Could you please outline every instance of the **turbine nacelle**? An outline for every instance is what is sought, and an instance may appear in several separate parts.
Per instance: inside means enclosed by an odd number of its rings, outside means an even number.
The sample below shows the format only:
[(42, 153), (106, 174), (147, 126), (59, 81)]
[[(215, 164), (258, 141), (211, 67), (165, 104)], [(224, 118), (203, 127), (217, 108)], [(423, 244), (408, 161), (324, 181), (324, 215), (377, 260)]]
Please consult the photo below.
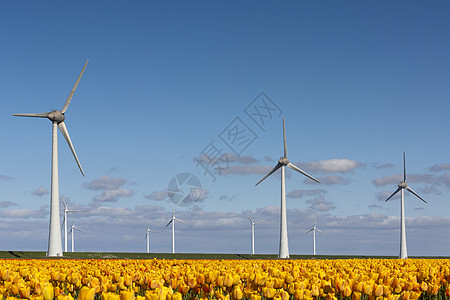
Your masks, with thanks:
[(279, 164), (284, 166), (288, 166), (290, 162), (289, 161), (287, 158), (288, 157), (283, 157), (279, 159), (278, 162)]
[(402, 182), (398, 184), (398, 187), (404, 189), (408, 187), (407, 183), (406, 182)]
[(65, 119), (65, 115), (59, 111), (55, 110), (55, 111), (50, 112), (47, 117), (47, 118), (53, 122), (56, 122), (58, 124), (64, 121)]

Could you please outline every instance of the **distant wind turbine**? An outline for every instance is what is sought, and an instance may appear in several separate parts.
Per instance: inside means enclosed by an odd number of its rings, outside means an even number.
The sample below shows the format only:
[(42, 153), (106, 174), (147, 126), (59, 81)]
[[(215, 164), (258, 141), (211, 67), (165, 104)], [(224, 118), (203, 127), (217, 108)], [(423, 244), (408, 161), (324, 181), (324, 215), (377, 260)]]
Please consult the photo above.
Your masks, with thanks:
[(84, 233), (84, 232), (75, 226), (74, 223), (73, 223), (71, 227), (71, 231), (70, 229), (69, 234), (71, 234), (71, 249), (73, 253), (74, 251), (74, 231), (76, 230), (82, 233)]
[(150, 249), (150, 241), (149, 243), (150, 237), (150, 232), (159, 232), (161, 231), (151, 230), (150, 231), (148, 224), (147, 226), (146, 234), (145, 236), (147, 247), (147, 253), (149, 253)]
[(396, 194), (400, 191), (401, 191), (401, 223), (400, 227), (401, 231), (400, 242), (400, 253), (399, 258), (404, 259), (408, 258), (407, 253), (406, 235), (405, 222), (404, 199), (404, 192), (405, 188), (406, 190), (414, 195), (424, 202), (427, 203), (427, 202), (409, 187), (406, 182), (406, 171), (405, 152), (403, 152), (404, 172), (404, 174), (403, 181), (398, 184), (398, 187), (392, 195), (387, 198), (385, 202), (389, 200)]
[(302, 174), (316, 182), (320, 183), (319, 181), (302, 170), (293, 164), (288, 161), (287, 156), (287, 145), (286, 140), (285, 121), (283, 117), (283, 130), (284, 152), (284, 156), (279, 159), (277, 165), (266, 175), (256, 184), (256, 186), (280, 168), (281, 168), (281, 206), (280, 229), (280, 237), (279, 258), (289, 258), (288, 236), (287, 231), (287, 224), (286, 205), (285, 182), (285, 167), (287, 167)]
[(304, 234), (310, 233), (309, 232), (313, 231), (313, 255), (316, 255), (316, 237), (315, 232), (317, 231), (323, 234), (324, 234), (323, 232), (316, 227), (316, 217), (314, 220), (314, 224), (313, 228), (312, 228)]
[(167, 228), (171, 223), (172, 225), (172, 253), (175, 253), (175, 221), (177, 221), (187, 225), (189, 226), (191, 225), (175, 217), (174, 205), (172, 202), (172, 217), (168, 223), (163, 229), (163, 230)]
[(256, 222), (254, 222), (246, 213), (246, 215), (250, 221), (251, 223), (251, 241), (252, 255), (254, 255), (255, 254), (254, 249), (254, 229), (255, 225), (260, 223), (264, 221), (265, 220), (263, 220)]
[(89, 212), (86, 210), (69, 210), (67, 206), (67, 204), (63, 198), (61, 198), (62, 202), (63, 202), (64, 210), (63, 227), (64, 225), (64, 252), (67, 252), (67, 240), (68, 236), (67, 229), (67, 221), (68, 213), (77, 212)]
[(58, 157), (57, 126), (65, 138), (69, 146), (83, 176), (85, 175), (77, 156), (64, 121), (66, 112), (88, 62), (87, 60), (76, 82), (63, 107), (60, 111), (56, 110), (44, 113), (37, 113), (15, 114), (13, 116), (27, 117), (48, 118), (52, 123), (52, 159), (51, 182), (51, 194), (50, 217), (49, 234), (48, 251), (47, 256), (63, 256), (62, 247), (60, 222), (59, 199), (59, 190), (58, 167)]

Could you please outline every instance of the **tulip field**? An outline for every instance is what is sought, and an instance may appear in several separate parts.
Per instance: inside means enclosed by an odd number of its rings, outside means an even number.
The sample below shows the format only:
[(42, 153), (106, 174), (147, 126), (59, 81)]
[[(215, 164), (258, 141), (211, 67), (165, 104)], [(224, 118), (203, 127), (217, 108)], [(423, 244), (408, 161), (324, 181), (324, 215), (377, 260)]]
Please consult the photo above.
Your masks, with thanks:
[(183, 300), (204, 299), (237, 300), (243, 299), (256, 300), (272, 299), (277, 300), (413, 300), (443, 300), (450, 299), (450, 259), (351, 259), (329, 260), (167, 260), (79, 259), (1, 259), (0, 264), (0, 296), (7, 300), (24, 299), (53, 300)]

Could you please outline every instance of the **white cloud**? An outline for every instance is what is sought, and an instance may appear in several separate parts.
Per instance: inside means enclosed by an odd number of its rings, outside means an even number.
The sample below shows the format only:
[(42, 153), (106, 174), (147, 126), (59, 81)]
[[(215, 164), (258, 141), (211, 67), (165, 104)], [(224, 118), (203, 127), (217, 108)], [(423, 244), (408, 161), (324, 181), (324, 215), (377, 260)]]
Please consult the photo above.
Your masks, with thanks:
[(374, 165), (373, 163), (374, 168), (378, 169), (382, 169), (391, 168), (393, 167), (393, 164), (390, 163), (386, 164), (379, 164), (375, 163)]
[[(321, 177), (317, 178), (321, 183), (321, 184), (328, 185), (348, 185), (350, 182), (350, 180), (339, 176), (334, 175), (330, 175), (330, 176)], [(304, 183), (309, 184), (318, 184), (310, 179), (306, 178), (305, 178), (304, 181)]]
[(100, 178), (96, 179), (85, 185), (87, 189), (94, 190), (104, 190), (101, 194), (94, 197), (93, 200), (95, 202), (115, 202), (119, 201), (119, 198), (124, 197), (131, 197), (134, 193), (134, 191), (121, 187), (126, 183), (126, 180), (122, 178), (112, 178), (108, 176), (101, 176)]
[(88, 189), (93, 190), (113, 190), (118, 188), (125, 184), (126, 180), (122, 178), (112, 178), (108, 176), (101, 176), (100, 178), (93, 180), (88, 184), (86, 186)]
[[(403, 181), (403, 174), (394, 174), (390, 175), (374, 179), (373, 182), (376, 186), (395, 185)], [(407, 174), (407, 182), (410, 183), (435, 183), (437, 182), (437, 178), (431, 175), (427, 174)]]
[(13, 206), (18, 206), (18, 204), (14, 202), (8, 201), (1, 201), (0, 204), (0, 208), (7, 208)]
[(14, 177), (4, 175), (0, 174), (0, 181), (10, 181), (14, 180)]
[(49, 192), (46, 188), (42, 187), (40, 187), (32, 191), (32, 195), (36, 196), (41, 197), (45, 195), (49, 194)]
[(167, 190), (163, 190), (165, 191), (156, 191), (149, 194), (144, 197), (147, 199), (152, 200), (161, 201), (167, 198), (168, 196)]
[(365, 164), (357, 162), (353, 160), (347, 159), (331, 159), (329, 160), (325, 160), (314, 162), (303, 163), (299, 163), (301, 169), (305, 169), (309, 171), (312, 171), (326, 173), (348, 173), (358, 168), (365, 166)]
[(442, 164), (434, 165), (428, 170), (431, 172), (435, 172), (450, 171), (450, 164), (448, 163), (444, 163)]
[(294, 190), (288, 193), (286, 196), (292, 198), (302, 198), (306, 196), (323, 196), (328, 193), (327, 192), (327, 191), (322, 189), (317, 189), (313, 190)]
[(124, 197), (130, 197), (132, 196), (134, 192), (133, 191), (122, 188), (118, 188), (116, 189), (108, 190), (104, 190), (101, 195), (97, 196), (94, 197), (93, 201), (96, 202), (115, 202), (119, 201), (119, 198)]
[[(335, 216), (308, 209), (288, 209), (288, 222), (289, 248), (291, 254), (310, 254), (312, 250), (312, 237), (304, 234), (313, 224), (316, 215), (317, 225), (327, 236), (316, 236), (318, 254), (355, 255), (398, 255), (400, 217), (377, 214), (342, 216)], [(86, 233), (77, 237), (76, 249), (80, 251), (145, 252), (146, 246), (144, 236), (148, 224), (152, 230), (161, 230), (171, 218), (171, 207), (153, 206), (138, 206), (131, 208), (96, 206), (90, 203), (90, 212), (76, 215), (76, 225)], [(249, 253), (251, 248), (250, 243), (250, 222), (243, 212), (204, 211), (198, 207), (186, 208), (175, 207), (177, 217), (193, 226), (176, 223), (176, 251), (182, 253)], [(448, 255), (448, 248), (441, 245), (450, 245), (450, 217), (407, 217), (408, 253), (413, 256), (428, 255)], [(11, 250), (46, 251), (48, 238), (48, 212), (45, 220), (33, 218), (5, 218), (0, 224), (0, 239), (9, 241), (0, 250)], [(280, 207), (270, 206), (246, 212), (252, 219), (265, 221), (255, 226), (255, 249), (257, 253), (277, 253), (279, 245), (279, 227)], [(171, 252), (171, 232), (170, 227), (159, 233), (151, 233), (150, 242), (151, 252)], [(320, 201), (311, 201), (315, 205), (328, 204)], [(436, 231), (436, 227), (444, 230)]]
[(310, 209), (314, 210), (315, 211), (326, 212), (332, 210), (336, 208), (331, 201), (328, 201), (323, 198), (319, 197), (306, 201), (306, 203), (310, 204)]
[(48, 214), (48, 206), (41, 206), (39, 210), (25, 209), (0, 210), (0, 217), (5, 218), (27, 219), (30, 218), (43, 218), (47, 216)]
[(264, 175), (268, 173), (273, 167), (267, 166), (250, 166), (246, 165), (248, 166), (229, 166), (226, 168), (215, 168), (216, 173), (220, 175), (233, 174), (257, 174)]

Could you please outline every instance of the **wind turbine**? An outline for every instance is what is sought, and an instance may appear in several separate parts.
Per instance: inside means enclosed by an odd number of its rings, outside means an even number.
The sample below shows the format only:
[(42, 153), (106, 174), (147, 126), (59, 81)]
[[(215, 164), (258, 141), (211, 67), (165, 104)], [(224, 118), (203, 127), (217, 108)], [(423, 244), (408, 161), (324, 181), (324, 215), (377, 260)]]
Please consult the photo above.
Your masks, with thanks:
[(173, 211), (172, 217), (168, 223), (163, 229), (163, 230), (167, 228), (171, 223), (172, 225), (172, 253), (175, 253), (175, 221), (177, 221), (185, 224), (189, 226), (191, 225), (187, 223), (177, 218), (176, 218), (174, 209), (174, 205), (172, 202), (172, 213)]
[(265, 220), (263, 220), (256, 222), (255, 222), (245, 213), (249, 220), (250, 220), (251, 224), (251, 241), (252, 251), (252, 255), (256, 254), (254, 252), (254, 229), (255, 225), (260, 223), (264, 221)]
[(316, 237), (315, 232), (317, 231), (323, 234), (324, 234), (323, 232), (316, 227), (316, 217), (314, 220), (314, 224), (313, 228), (306, 232), (305, 234), (309, 233), (309, 232), (313, 231), (313, 255), (316, 255)]
[(281, 168), (281, 202), (280, 233), (280, 237), (279, 258), (289, 258), (288, 236), (287, 231), (287, 221), (286, 206), (285, 183), (285, 167), (287, 167), (302, 174), (307, 177), (319, 183), (319, 181), (302, 170), (293, 164), (288, 161), (287, 154), (287, 148), (285, 126), (285, 121), (283, 117), (283, 130), (284, 152), (284, 156), (279, 159), (277, 165), (254, 186), (256, 186), (280, 168)]
[(64, 210), (63, 227), (64, 225), (64, 237), (65, 235), (64, 242), (64, 252), (67, 252), (67, 239), (68, 235), (67, 230), (67, 221), (68, 213), (77, 212), (87, 212), (87, 210), (69, 210), (67, 206), (67, 204), (63, 198), (61, 198), (62, 202), (63, 202)]
[(73, 222), (71, 229), (69, 233), (70, 235), (71, 233), (71, 244), (72, 252), (74, 252), (74, 230), (78, 230), (79, 232), (84, 233), (84, 232), (75, 226)]
[(161, 231), (151, 230), (150, 231), (148, 224), (147, 226), (146, 234), (145, 236), (147, 247), (147, 253), (149, 253), (150, 247), (150, 242), (149, 244), (150, 236), (150, 232), (159, 232)]
[(386, 202), (391, 199), (394, 195), (401, 191), (401, 223), (400, 227), (401, 231), (400, 240), (400, 253), (399, 258), (404, 259), (408, 258), (407, 253), (406, 235), (405, 222), (404, 199), (404, 191), (405, 189), (417, 197), (424, 202), (427, 203), (427, 202), (409, 187), (406, 182), (406, 171), (405, 152), (403, 152), (404, 172), (404, 174), (403, 181), (398, 184), (398, 187), (392, 195), (387, 198), (385, 202)]
[(64, 121), (66, 112), (83, 73), (87, 65), (88, 61), (87, 60), (77, 80), (64, 105), (60, 111), (56, 110), (44, 113), (37, 113), (15, 114), (13, 116), (27, 117), (48, 118), (52, 123), (52, 158), (51, 181), (51, 196), (50, 215), (49, 234), (48, 251), (47, 256), (63, 256), (62, 247), (60, 221), (59, 198), (58, 160), (57, 126), (66, 140), (70, 148), (78, 166), (83, 176), (85, 175), (77, 156)]

